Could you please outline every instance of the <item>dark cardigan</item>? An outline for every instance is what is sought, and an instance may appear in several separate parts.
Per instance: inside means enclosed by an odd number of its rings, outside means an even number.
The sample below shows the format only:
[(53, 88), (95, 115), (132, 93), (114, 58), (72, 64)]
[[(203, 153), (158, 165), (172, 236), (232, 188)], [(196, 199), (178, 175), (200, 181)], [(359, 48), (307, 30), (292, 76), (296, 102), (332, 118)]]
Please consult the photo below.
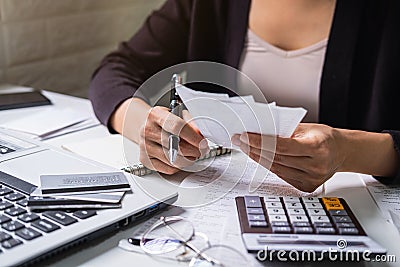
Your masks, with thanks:
[[(335, 127), (364, 130), (376, 132), (387, 131), (392, 135), (396, 149), (400, 156), (400, 120), (399, 115), (400, 75), (398, 65), (400, 60), (400, 0), (337, 0), (334, 18), (329, 38), (320, 87), (320, 99), (319, 122)], [(250, 0), (168, 0), (160, 9), (152, 13), (138, 32), (128, 41), (121, 44), (118, 50), (106, 56), (93, 76), (89, 93), (96, 115), (103, 124), (108, 125), (110, 117), (120, 103), (133, 96), (136, 89), (148, 78), (162, 69), (180, 63), (192, 61), (212, 61), (238, 67), (248, 26)], [(400, 183), (400, 173), (391, 179), (382, 179), (382, 182)]]

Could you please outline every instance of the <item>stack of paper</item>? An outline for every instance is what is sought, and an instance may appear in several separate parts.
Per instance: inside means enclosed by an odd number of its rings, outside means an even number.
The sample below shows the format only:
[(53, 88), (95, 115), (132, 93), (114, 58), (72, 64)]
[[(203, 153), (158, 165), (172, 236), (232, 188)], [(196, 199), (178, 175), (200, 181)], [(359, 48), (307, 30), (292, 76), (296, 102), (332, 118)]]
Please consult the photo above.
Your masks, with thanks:
[(121, 201), (125, 193), (131, 190), (129, 183), (125, 176), (122, 172), (114, 172), (110, 173), (82, 174), (60, 175), (42, 175), (40, 178), (41, 186), (33, 192), (28, 200), (28, 206), (32, 209), (61, 209), (84, 208), (115, 208), (121, 206)]
[(194, 121), (199, 128), (202, 134), (216, 144), (228, 147), (234, 147), (231, 143), (231, 137), (235, 134), (241, 134), (244, 132), (258, 133), (268, 135), (275, 135), (283, 137), (290, 137), (298, 125), (304, 117), (307, 111), (302, 108), (296, 108), (280, 107), (273, 103), (268, 104), (255, 102), (252, 96), (242, 96), (230, 97), (226, 94), (220, 94), (201, 92), (192, 90), (184, 86), (178, 86), (176, 90), (193, 118)]

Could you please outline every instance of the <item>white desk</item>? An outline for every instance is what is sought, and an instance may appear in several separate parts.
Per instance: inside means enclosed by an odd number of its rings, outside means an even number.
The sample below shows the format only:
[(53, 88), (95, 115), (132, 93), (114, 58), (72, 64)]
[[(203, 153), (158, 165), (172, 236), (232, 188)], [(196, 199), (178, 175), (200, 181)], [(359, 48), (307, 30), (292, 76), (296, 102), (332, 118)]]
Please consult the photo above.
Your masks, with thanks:
[[(392, 254), (396, 255), (398, 263), (379, 264), (379, 266), (400, 266), (400, 236), (396, 228), (381, 217), (381, 213), (365, 187), (360, 175), (342, 173), (336, 175), (326, 184), (325, 189), (326, 195), (337, 196), (344, 197), (350, 205), (353, 211), (368, 234), (372, 238), (388, 249), (388, 254)], [(78, 265), (91, 266), (177, 266), (177, 262), (168, 262), (157, 260), (146, 255), (128, 252), (117, 247), (118, 241), (130, 235), (138, 226), (134, 226), (126, 229), (103, 239), (92, 243), (88, 246), (80, 247), (78, 251), (74, 250), (69, 253), (58, 256), (47, 262), (53, 266), (74, 266)], [(87, 139), (103, 137), (109, 134), (107, 130), (104, 126), (97, 126), (92, 128), (73, 133), (48, 140), (45, 142), (59, 147), (64, 144), (80, 141)], [(56, 105), (67, 105), (71, 107), (88, 111), (89, 100), (79, 99), (67, 96), (51, 93), (49, 97), (56, 100)], [(13, 117), (24, 116), (26, 110), (17, 110), (13, 111), (7, 111), (7, 118)], [(5, 118), (5, 113), (0, 113), (0, 118)], [(373, 266), (373, 262), (366, 265)]]

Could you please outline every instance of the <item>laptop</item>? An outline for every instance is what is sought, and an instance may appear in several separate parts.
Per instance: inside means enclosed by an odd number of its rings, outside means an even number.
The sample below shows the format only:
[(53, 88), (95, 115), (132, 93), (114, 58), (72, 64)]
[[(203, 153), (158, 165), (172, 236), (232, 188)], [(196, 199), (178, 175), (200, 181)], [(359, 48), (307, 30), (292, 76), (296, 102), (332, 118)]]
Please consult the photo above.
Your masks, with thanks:
[(155, 179), (146, 179), (152, 189), (152, 195), (143, 192), (135, 182), (135, 179), (144, 179), (126, 174), (133, 190), (125, 195), (120, 209), (90, 210), (50, 211), (34, 212), (27, 207), (27, 198), (39, 185), (40, 174), (70, 174), (115, 172), (116, 169), (25, 137), (14, 132), (0, 128), (0, 260), (1, 266), (15, 266), (23, 264), (34, 264), (49, 256), (109, 233), (127, 225), (138, 221), (173, 203), (178, 197), (177, 191), (172, 188), (166, 188)]

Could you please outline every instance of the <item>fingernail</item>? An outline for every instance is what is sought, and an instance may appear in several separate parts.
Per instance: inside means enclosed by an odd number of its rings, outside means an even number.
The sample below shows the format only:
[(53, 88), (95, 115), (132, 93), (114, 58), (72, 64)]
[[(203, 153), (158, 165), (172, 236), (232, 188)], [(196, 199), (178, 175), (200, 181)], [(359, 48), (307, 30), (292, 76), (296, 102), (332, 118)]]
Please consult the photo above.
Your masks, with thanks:
[(240, 140), (239, 135), (233, 135), (231, 139), (233, 144), (237, 146), (240, 146), (241, 145), (241, 141)]
[(249, 142), (248, 136), (247, 133), (242, 133), (240, 136), (240, 140), (243, 144), (244, 143), (248, 144)]
[(209, 149), (209, 147), (208, 143), (206, 139), (204, 139), (200, 141), (199, 146), (200, 149), (203, 150)]

